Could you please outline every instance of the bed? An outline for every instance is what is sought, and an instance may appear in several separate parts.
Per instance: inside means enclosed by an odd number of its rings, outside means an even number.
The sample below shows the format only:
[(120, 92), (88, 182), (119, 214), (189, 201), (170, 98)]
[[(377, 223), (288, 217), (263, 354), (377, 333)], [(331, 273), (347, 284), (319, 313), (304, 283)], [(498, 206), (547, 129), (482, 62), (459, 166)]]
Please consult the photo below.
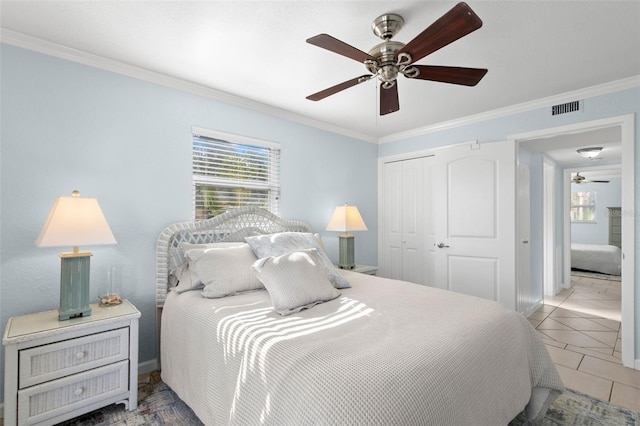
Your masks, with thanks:
[(576, 269), (601, 273), (610, 275), (621, 276), (621, 250), (618, 246), (610, 245), (582, 244), (571, 243), (571, 265), (572, 269)]
[[(564, 387), (543, 343), (524, 317), (491, 301), (415, 284), (346, 271), (333, 270), (350, 286), (337, 289), (326, 271), (319, 253), (323, 247), (304, 222), (284, 220), (256, 207), (232, 210), (207, 221), (170, 225), (159, 236), (157, 248), (157, 303), (162, 307), (161, 328), (162, 378), (206, 425), (241, 424), (299, 425), (306, 424), (359, 424), (506, 425), (524, 410), (529, 420), (541, 415)], [(216, 298), (203, 297), (209, 284), (182, 288), (171, 278), (177, 273), (192, 274), (179, 268), (186, 256), (190, 268), (198, 266), (203, 252), (220, 256), (214, 269), (227, 280), (245, 274), (241, 271), (231, 274), (225, 271), (236, 267), (225, 253), (235, 250), (233, 259), (241, 259), (246, 240), (275, 241), (281, 236), (293, 234), (312, 245), (298, 251), (254, 260), (253, 269), (267, 287)], [(286, 304), (291, 286), (299, 285), (302, 272), (304, 287), (324, 283), (315, 297), (328, 300), (297, 311)], [(287, 291), (274, 285), (272, 272)]]

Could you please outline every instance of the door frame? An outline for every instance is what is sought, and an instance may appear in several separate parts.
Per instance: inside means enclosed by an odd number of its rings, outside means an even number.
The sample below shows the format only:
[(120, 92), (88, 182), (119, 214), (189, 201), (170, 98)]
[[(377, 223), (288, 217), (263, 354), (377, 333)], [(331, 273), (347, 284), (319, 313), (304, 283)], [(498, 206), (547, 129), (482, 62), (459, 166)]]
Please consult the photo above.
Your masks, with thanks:
[[(508, 136), (515, 144), (534, 139), (553, 137), (569, 133), (576, 133), (610, 127), (620, 126), (621, 130), (622, 165), (622, 230), (628, 230), (626, 235), (632, 235), (632, 238), (624, 238), (622, 242), (623, 257), (622, 262), (622, 334), (624, 338), (622, 342), (622, 362), (625, 367), (634, 368), (640, 371), (640, 359), (635, 360), (635, 228), (635, 118), (635, 113), (618, 116), (528, 132)], [(567, 241), (567, 230), (565, 229), (564, 235), (565, 257), (562, 264), (570, 263), (570, 233)], [(564, 276), (564, 281), (571, 278)], [(565, 182), (569, 181), (565, 177)], [(568, 217), (568, 212), (564, 215)], [(566, 268), (562, 270), (566, 273)]]
[(556, 195), (555, 186), (555, 168), (546, 156), (543, 160), (543, 231), (544, 235), (543, 240), (543, 294), (549, 296), (555, 296), (558, 291), (558, 283), (556, 282), (558, 267), (556, 264), (556, 223), (555, 218), (556, 206), (555, 199)]

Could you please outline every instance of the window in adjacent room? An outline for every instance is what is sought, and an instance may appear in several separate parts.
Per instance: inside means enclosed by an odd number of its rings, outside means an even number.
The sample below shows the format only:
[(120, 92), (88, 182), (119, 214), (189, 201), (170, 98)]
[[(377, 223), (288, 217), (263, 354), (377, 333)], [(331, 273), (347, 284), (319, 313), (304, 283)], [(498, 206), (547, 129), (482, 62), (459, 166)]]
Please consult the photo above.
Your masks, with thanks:
[(570, 213), (572, 222), (584, 223), (595, 222), (596, 220), (596, 191), (573, 191), (571, 197), (571, 211)]
[(193, 195), (194, 219), (199, 220), (211, 218), (231, 208), (246, 206), (257, 206), (268, 210), (277, 215), (279, 211), (279, 195), (280, 189), (279, 178), (280, 144), (214, 131), (192, 128)]

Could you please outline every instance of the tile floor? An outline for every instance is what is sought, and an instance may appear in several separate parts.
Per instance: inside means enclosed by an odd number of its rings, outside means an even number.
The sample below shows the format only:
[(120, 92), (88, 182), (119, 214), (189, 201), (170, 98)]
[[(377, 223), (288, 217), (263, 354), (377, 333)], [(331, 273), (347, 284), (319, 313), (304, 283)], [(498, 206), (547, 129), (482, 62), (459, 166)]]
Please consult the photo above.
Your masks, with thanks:
[(565, 289), (555, 297), (545, 298), (544, 305), (528, 318), (540, 334), (559, 372), (566, 387), (621, 406), (640, 411), (640, 371), (623, 367), (621, 363), (621, 346), (620, 327), (621, 305), (621, 282), (580, 276), (572, 276), (572, 289)]

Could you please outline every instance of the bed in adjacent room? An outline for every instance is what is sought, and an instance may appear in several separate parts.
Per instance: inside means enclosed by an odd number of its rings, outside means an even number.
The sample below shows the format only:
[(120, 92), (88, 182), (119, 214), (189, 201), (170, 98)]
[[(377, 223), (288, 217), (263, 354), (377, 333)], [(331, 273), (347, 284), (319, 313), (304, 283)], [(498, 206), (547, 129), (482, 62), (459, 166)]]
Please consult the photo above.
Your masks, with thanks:
[(205, 424), (387, 424), (489, 425), (506, 424), (526, 408), (530, 419), (543, 412), (563, 385), (540, 337), (522, 315), (504, 308), (495, 302), (401, 281), (333, 269), (319, 240), (303, 222), (283, 220), (257, 208), (234, 209), (208, 221), (172, 225), (163, 231), (158, 240), (158, 305), (163, 307), (161, 341), (162, 378)]
[(612, 245), (581, 244), (571, 243), (571, 268), (617, 276), (621, 276), (621, 263), (622, 257), (620, 248)]

